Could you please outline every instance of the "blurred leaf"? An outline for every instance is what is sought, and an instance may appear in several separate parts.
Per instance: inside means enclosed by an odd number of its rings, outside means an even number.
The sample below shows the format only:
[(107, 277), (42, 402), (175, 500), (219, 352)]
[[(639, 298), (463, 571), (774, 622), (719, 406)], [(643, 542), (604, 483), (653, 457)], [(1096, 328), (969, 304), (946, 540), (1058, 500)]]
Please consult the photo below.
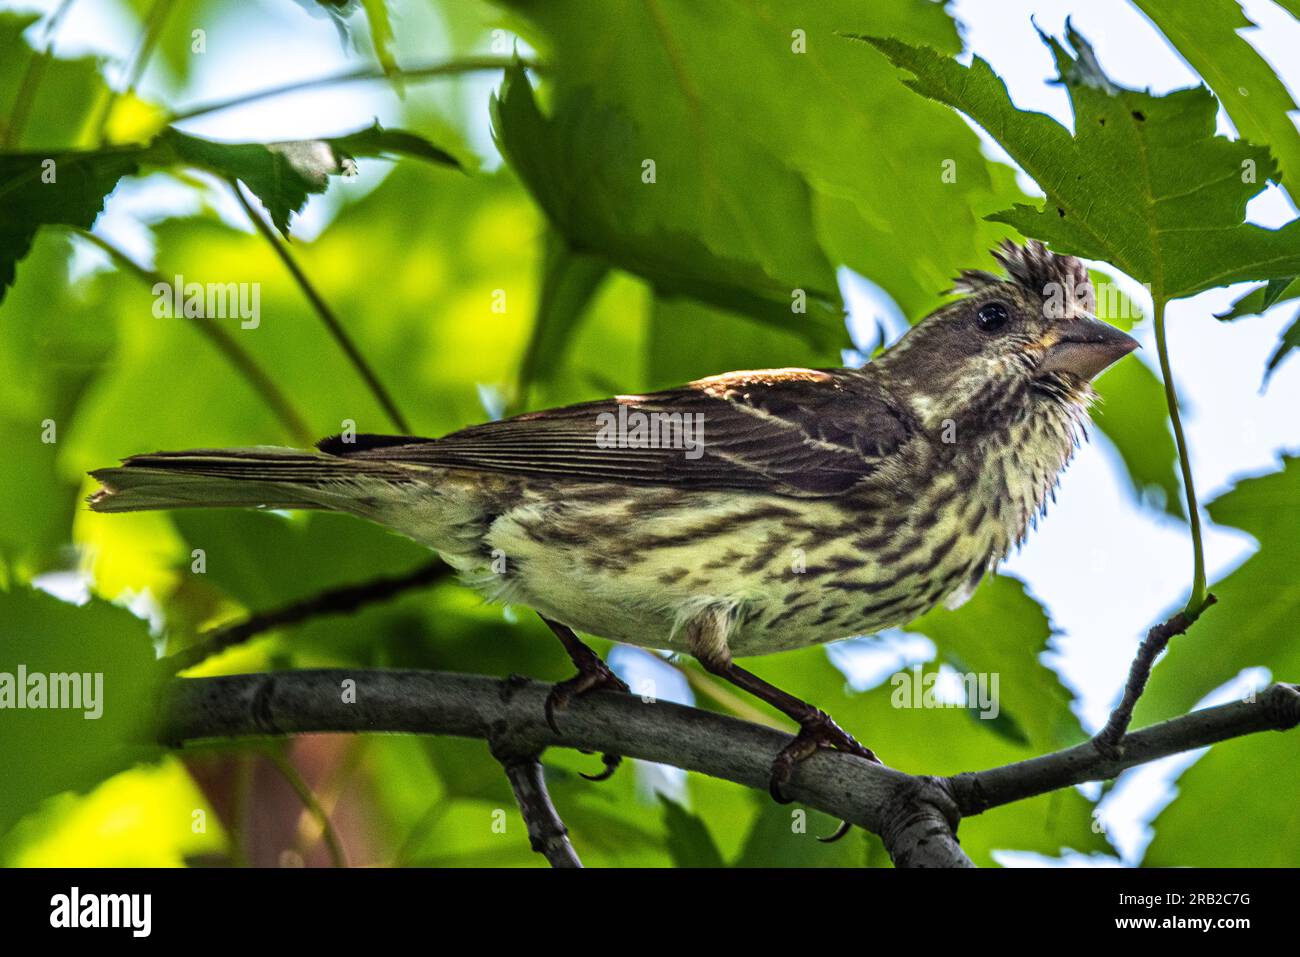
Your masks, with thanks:
[[(409, 396), (417, 433), (438, 435), (484, 418), (478, 388), (509, 382), (518, 366), (536, 293), (537, 256), (532, 239), (540, 226), (532, 206), (507, 175), (464, 177), (444, 168), (400, 164), (377, 188), (343, 210), (334, 227), (314, 242), (296, 242), (299, 261), (397, 395)], [(149, 286), (117, 272), (93, 279), (110, 290), (101, 318), (118, 329), (123, 346), (110, 369), (97, 381), (68, 457), (84, 472), (129, 454), (162, 448), (285, 443), (282, 428), (257, 396), (193, 327), (204, 320), (155, 317)], [(380, 431), (386, 424), (372, 396), (336, 350), (322, 348), (322, 333), (300, 291), (262, 238), (205, 218), (169, 220), (157, 225), (159, 271), (191, 281), (258, 284), (263, 321), (250, 330), (226, 320), (226, 328), (269, 370), (322, 437), (339, 431), (349, 419), (362, 431)], [(507, 289), (510, 309), (503, 316), (492, 312), (493, 291)], [(375, 295), (373, 262), (385, 262), (384, 296)], [(406, 215), (413, 194), (422, 196), (423, 216)], [(139, 383), (154, 382), (166, 393), (165, 403)], [(203, 415), (177, 415), (175, 409), (203, 409)]]
[(122, 177), (136, 174), (142, 166), (195, 167), (242, 181), (263, 203), (279, 231), (287, 236), (290, 215), (301, 210), (309, 194), (324, 192), (331, 175), (354, 172), (356, 156), (406, 155), (458, 168), (455, 158), (417, 135), (401, 130), (384, 130), (377, 124), (350, 134), (332, 138), (264, 144), (248, 143), (222, 143), (198, 138), (168, 127), (146, 146), (110, 148), (48, 156), (36, 154), (0, 155), (0, 296), (14, 280), (15, 264), (27, 254), (38, 227), (53, 223), (88, 229), (99, 215), (105, 199)]
[(545, 241), (545, 253), (539, 303), (530, 339), (522, 362), (517, 385), (517, 402), (526, 404), (531, 386), (540, 375), (553, 376), (583, 314), (609, 270), (608, 262), (601, 258), (572, 250), (565, 239), (553, 230), (548, 230)]
[[(0, 699), (5, 701), (0, 722), (0, 750), (13, 773), (0, 774), (0, 834), (45, 799), (67, 790), (85, 791), (117, 772), (162, 753), (153, 739), (154, 705), (160, 675), (145, 624), (124, 610), (97, 601), (78, 608), (35, 590), (19, 588), (0, 593)], [(78, 686), (97, 699), (93, 703), (75, 692), (79, 707), (51, 708), (56, 675), (73, 675), (82, 679)], [(36, 675), (46, 676), (45, 707), (29, 704), (19, 709), (15, 695), (26, 696)], [(18, 686), (22, 667), (30, 687)]]
[(136, 173), (139, 165), (138, 150), (114, 148), (93, 153), (56, 155), (22, 154), (0, 154), (0, 302), (14, 281), (17, 263), (27, 255), (38, 230), (42, 225), (59, 224), (88, 229), (102, 211), (104, 200), (122, 177)]
[(1269, 147), (1281, 170), (1283, 186), (1292, 189), (1300, 182), (1300, 133), (1288, 114), (1298, 108), (1287, 88), (1271, 66), (1238, 31), (1255, 27), (1236, 0), (1204, 0), (1194, 5), (1172, 0), (1134, 0), (1136, 6), (1149, 18), (1205, 81), (1222, 103), (1242, 139)]
[(1288, 868), (1300, 867), (1300, 804), (1284, 796), (1300, 793), (1300, 762), (1296, 762), (1296, 731), (1257, 734), (1216, 744), (1177, 780), (1178, 797), (1153, 820), (1155, 836), (1143, 859), (1143, 867)]
[(248, 143), (220, 143), (191, 136), (169, 127), (156, 139), (142, 160), (163, 166), (186, 165), (205, 169), (222, 176), (240, 179), (262, 202), (280, 233), (287, 235), (290, 215), (301, 210), (309, 194), (324, 192), (331, 175), (355, 173), (355, 157), (403, 155), (458, 168), (458, 160), (418, 135), (402, 130), (385, 130), (377, 124), (339, 137), (264, 144)]
[(1292, 318), (1290, 325), (1282, 333), (1279, 344), (1266, 363), (1265, 379), (1266, 383), (1279, 365), (1291, 351), (1300, 347), (1300, 314)]
[(70, 243), (65, 235), (51, 234), (40, 238), (12, 294), (0, 306), (0, 448), (0, 483), (10, 503), (7, 519), (0, 524), (0, 556), (30, 558), (34, 573), (51, 564), (56, 551), (71, 540), (71, 525), (82, 477), (65, 463), (63, 452), (84, 425), (84, 398), (90, 385), (113, 358), (116, 336), (112, 324), (85, 321), (86, 311), (102, 306), (101, 296), (84, 297), (69, 287)]
[(376, 56), (386, 74), (391, 76), (399, 70), (394, 51), (395, 39), (389, 9), (388, 0), (362, 0)]
[(1140, 498), (1153, 491), (1165, 513), (1186, 519), (1177, 467), (1177, 454), (1165, 409), (1163, 386), (1156, 374), (1142, 361), (1134, 359), (1113, 365), (1093, 384), (1101, 400), (1091, 410), (1093, 422), (1113, 444), (1123, 460), (1135, 494)]
[(1230, 321), (1247, 316), (1262, 314), (1275, 304), (1300, 298), (1300, 278), (1293, 277), (1271, 280), (1266, 284), (1256, 287), (1239, 297), (1228, 311), (1215, 315), (1219, 320)]
[(1049, 116), (1016, 110), (1003, 83), (980, 57), (969, 68), (932, 50), (891, 39), (862, 37), (913, 76), (907, 83), (919, 93), (959, 109), (987, 130), (1045, 190), (1048, 199), (1041, 209), (1022, 204), (994, 216), (1025, 234), (1051, 242), (1058, 250), (1111, 263), (1139, 281), (1149, 283), (1157, 303), (1235, 282), (1292, 276), (1300, 271), (1300, 221), (1274, 231), (1243, 223), (1246, 204), (1278, 170), (1266, 148), (1214, 135), (1216, 103), (1204, 87), (1157, 96), (1118, 87), (1103, 73), (1088, 42), (1070, 28), (1074, 58), (1054, 38), (1045, 38), (1056, 58), (1058, 74), (1070, 94), (1076, 120), (1075, 136)]
[(668, 835), (668, 850), (675, 867), (690, 868), (710, 868), (726, 866), (703, 821), (681, 805), (661, 793), (659, 798), (664, 810), (664, 820)]
[(817, 841), (816, 837), (831, 834), (840, 823), (828, 815), (796, 805), (779, 805), (766, 795), (753, 794), (749, 800), (760, 802), (760, 810), (749, 832), (741, 853), (733, 866), (741, 868), (772, 867), (855, 867), (864, 864), (864, 854), (861, 832), (852, 834), (837, 842), (828, 844)]
[(27, 816), (0, 841), (0, 861), (12, 867), (181, 867), (191, 858), (223, 853), (228, 839), (220, 821), (179, 760), (169, 756), (156, 765), (139, 766), (114, 775), (84, 795), (63, 794), (46, 802), (38, 812)]
[[(768, 264), (790, 260), (793, 251), (813, 251), (819, 240), (833, 261), (845, 263), (885, 288), (913, 318), (934, 307), (958, 270), (976, 265), (1007, 230), (980, 217), (1022, 197), (1009, 169), (985, 160), (976, 134), (949, 110), (911, 98), (887, 62), (836, 34), (847, 29), (898, 36), (955, 54), (962, 49), (956, 26), (939, 4), (915, 0), (759, 0), (739, 6), (663, 0), (651, 5), (629, 0), (590, 4), (575, 0), (506, 0), (525, 20), (526, 35), (543, 51), (557, 118), (581, 114), (591, 143), (620, 137), (632, 141), (613, 167), (634, 172), (643, 158), (656, 158), (660, 179), (652, 198), (639, 191), (639, 203), (673, 215), (674, 232), (696, 234), (714, 253)], [(816, 265), (771, 271), (791, 287), (833, 290)], [(790, 201), (803, 190), (812, 192), (812, 227), (802, 205)]]
[[(786, 183), (783, 191), (765, 194), (764, 209), (781, 218), (782, 229), (762, 232), (765, 249), (711, 247), (707, 231), (690, 230), (685, 224), (711, 209), (694, 205), (682, 189), (657, 181), (673, 172), (663, 157), (638, 156), (636, 126), (612, 107), (599, 107), (588, 94), (548, 119), (540, 112), (522, 66), (512, 68), (492, 103), (493, 128), (499, 147), (574, 252), (604, 255), (612, 263), (648, 279), (662, 295), (690, 295), (796, 331), (814, 341), (825, 342), (843, 336), (841, 305), (833, 274), (810, 232), (802, 237), (795, 232), (802, 223), (812, 227), (807, 193), (800, 182)], [(797, 289), (807, 292), (807, 316), (791, 309)], [(643, 181), (645, 163), (656, 162), (655, 180)]]
[(1300, 618), (1300, 582), (1295, 573), (1300, 564), (1300, 459), (1284, 457), (1282, 470), (1239, 482), (1236, 487), (1208, 504), (1207, 511), (1214, 523), (1241, 529), (1259, 541), (1259, 551), (1210, 588), (1219, 603), (1205, 612), (1185, 634), (1174, 639), (1168, 652), (1158, 663), (1135, 712), (1135, 727), (1184, 714), (1206, 695), (1248, 667), (1266, 666), (1278, 681), (1295, 681), (1300, 675), (1300, 645), (1294, 639), (1293, 622)]
[(839, 366), (843, 355), (837, 346), (819, 347), (795, 336), (792, 331), (771, 326), (753, 327), (735, 314), (687, 300), (669, 300), (655, 298), (645, 347), (648, 377), (654, 386), (666, 387), (729, 370), (797, 366)]
[[(96, 145), (95, 110), (109, 91), (100, 75), (100, 62), (94, 57), (61, 59), (34, 52), (23, 37), (24, 32), (42, 17), (38, 14), (0, 10), (0, 148), (8, 150), (22, 149), (46, 151)], [(0, 176), (0, 184), (8, 184), (8, 174)], [(0, 214), (0, 223), (8, 217)]]
[[(997, 675), (996, 706), (1000, 717), (1024, 732), (1018, 741), (1042, 752), (1074, 744), (1083, 739), (1083, 732), (1070, 708), (1072, 697), (1055, 674), (1039, 660), (1048, 649), (1052, 633), (1051, 624), (1039, 603), (1028, 594), (1022, 581), (1009, 576), (997, 576), (983, 582), (969, 601), (954, 611), (939, 607), (905, 626), (906, 630), (926, 635), (935, 643), (941, 659), (947, 659), (961, 674)], [(976, 721), (994, 732), (1000, 729), (990, 718)], [(979, 706), (971, 701), (970, 710), (979, 711)], [(1017, 741), (1014, 731), (1009, 740)]]
[(189, 546), (205, 551), (206, 578), (249, 609), (261, 610), (280, 606), (333, 586), (358, 583), (375, 578), (402, 574), (430, 558), (428, 550), (379, 526), (347, 516), (316, 512), (296, 520), (265, 512), (224, 509), (177, 511), (171, 517)]

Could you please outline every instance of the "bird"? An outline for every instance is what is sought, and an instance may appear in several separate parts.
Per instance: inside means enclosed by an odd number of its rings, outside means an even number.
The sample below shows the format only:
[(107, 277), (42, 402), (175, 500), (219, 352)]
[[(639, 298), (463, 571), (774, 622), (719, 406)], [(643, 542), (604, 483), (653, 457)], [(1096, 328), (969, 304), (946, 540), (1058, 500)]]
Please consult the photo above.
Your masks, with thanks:
[(735, 660), (865, 635), (906, 623), (942, 603), (955, 608), (1026, 537), (1086, 433), (1095, 376), (1138, 347), (1136, 340), (1095, 316), (1095, 297), (1084, 262), (1038, 243), (1004, 241), (992, 254), (1006, 274), (965, 269), (945, 302), (860, 368), (735, 370), (673, 388), (518, 414), (434, 438), (344, 433), (305, 450), (266, 446), (143, 453), (90, 473), (101, 485), (88, 501), (95, 512), (218, 507), (333, 510), (371, 520), (433, 549), (488, 600), (534, 609), (561, 640), (578, 674), (554, 686), (545, 703), (551, 725), (575, 697), (597, 690), (628, 691), (626, 686), (576, 633), (694, 656), (705, 669), (772, 705), (800, 727), (772, 762), (769, 789), (778, 801), (795, 764), (825, 747), (879, 760), (824, 711), (742, 668)]

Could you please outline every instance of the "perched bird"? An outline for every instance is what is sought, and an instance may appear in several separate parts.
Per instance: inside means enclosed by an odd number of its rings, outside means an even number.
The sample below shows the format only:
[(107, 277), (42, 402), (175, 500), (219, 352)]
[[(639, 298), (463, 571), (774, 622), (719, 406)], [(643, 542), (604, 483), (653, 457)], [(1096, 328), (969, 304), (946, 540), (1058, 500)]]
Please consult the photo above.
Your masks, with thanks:
[(1092, 291), (1084, 264), (1033, 242), (994, 251), (1009, 277), (967, 270), (957, 280), (960, 297), (930, 314), (875, 360), (860, 369), (734, 371), (661, 392), (619, 396), (473, 426), (438, 439), (374, 435), (329, 438), (307, 451), (270, 447), (158, 452), (91, 473), (104, 485), (89, 501), (98, 512), (225, 506), (334, 510), (367, 518), (431, 547), (491, 600), (533, 607), (564, 642), (580, 673), (556, 688), (547, 711), (592, 688), (627, 688), (573, 633), (574, 629), (637, 645), (690, 653), (707, 669), (773, 705), (800, 725), (800, 732), (772, 765), (772, 792), (777, 798), (794, 762), (825, 746), (876, 759), (823, 712), (739, 667), (733, 660), (866, 634), (909, 621), (942, 601), (965, 597), (1025, 534), (1080, 440), (1096, 375), (1137, 346), (1132, 338), (1093, 317)]

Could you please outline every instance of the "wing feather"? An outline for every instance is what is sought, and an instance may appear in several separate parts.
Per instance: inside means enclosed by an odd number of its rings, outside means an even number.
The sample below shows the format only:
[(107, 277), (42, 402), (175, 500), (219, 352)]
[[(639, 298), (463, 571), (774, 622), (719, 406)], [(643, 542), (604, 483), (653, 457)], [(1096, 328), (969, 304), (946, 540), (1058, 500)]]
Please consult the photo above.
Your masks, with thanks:
[[(526, 414), (461, 430), (439, 439), (358, 435), (353, 445), (327, 439), (320, 447), (331, 454), (414, 465), (493, 471), (511, 474), (707, 489), (758, 490), (790, 495), (832, 495), (845, 491), (872, 474), (916, 432), (912, 419), (869, 375), (851, 370), (780, 369), (730, 373), (661, 392), (615, 398)], [(690, 416), (701, 428), (696, 436), (669, 428), (670, 447), (654, 448), (627, 435), (611, 446), (610, 423), (634, 421), (632, 413), (643, 413), (645, 421), (674, 422), (657, 416)]]

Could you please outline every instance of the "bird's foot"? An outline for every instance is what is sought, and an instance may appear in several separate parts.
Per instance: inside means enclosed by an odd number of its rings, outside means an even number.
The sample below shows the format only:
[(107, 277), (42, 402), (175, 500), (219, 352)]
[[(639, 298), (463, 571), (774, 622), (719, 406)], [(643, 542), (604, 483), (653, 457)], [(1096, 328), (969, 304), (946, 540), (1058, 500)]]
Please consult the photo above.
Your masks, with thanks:
[[(582, 664), (577, 675), (554, 685), (548, 695), (544, 706), (546, 721), (553, 731), (560, 733), (554, 712), (564, 710), (573, 699), (597, 690), (608, 690), (629, 692), (629, 686), (624, 682), (600, 659), (594, 656), (593, 660)], [(582, 777), (592, 781), (603, 781), (612, 776), (622, 761), (621, 755), (602, 754), (604, 770), (596, 774), (580, 773)]]
[[(769, 791), (774, 800), (784, 805), (792, 801), (781, 792), (781, 786), (788, 782), (795, 764), (807, 758), (821, 748), (833, 749), (858, 756), (874, 763), (881, 763), (872, 750), (861, 744), (852, 736), (839, 727), (829, 715), (820, 710), (815, 710), (812, 715), (800, 722), (800, 731), (793, 741), (778, 754), (771, 767), (769, 782)], [(831, 836), (818, 839), (828, 843), (840, 839), (848, 832), (850, 824), (843, 822)]]

